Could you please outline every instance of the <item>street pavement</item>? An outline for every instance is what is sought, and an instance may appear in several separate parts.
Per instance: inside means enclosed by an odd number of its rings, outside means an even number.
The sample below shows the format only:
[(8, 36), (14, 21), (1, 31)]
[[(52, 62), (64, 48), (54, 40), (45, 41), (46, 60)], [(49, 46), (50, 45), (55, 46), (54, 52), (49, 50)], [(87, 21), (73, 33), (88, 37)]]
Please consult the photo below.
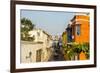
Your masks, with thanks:
[(56, 48), (55, 47), (49, 60), (50, 61), (64, 61), (64, 57), (62, 52), (61, 51), (61, 47), (60, 49)]

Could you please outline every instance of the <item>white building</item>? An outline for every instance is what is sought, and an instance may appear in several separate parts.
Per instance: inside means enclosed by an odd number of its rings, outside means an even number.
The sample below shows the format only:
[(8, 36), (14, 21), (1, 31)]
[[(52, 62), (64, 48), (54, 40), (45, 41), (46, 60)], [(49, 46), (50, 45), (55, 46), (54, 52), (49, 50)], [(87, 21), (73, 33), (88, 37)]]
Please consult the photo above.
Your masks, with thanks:
[(40, 62), (40, 61), (44, 62), (48, 61), (51, 55), (52, 47), (52, 36), (51, 36), (47, 33), (44, 31), (40, 29), (33, 29), (33, 30), (29, 32), (30, 37), (34, 37), (34, 40), (32, 41), (21, 41), (21, 63), (25, 63), (36, 62)]

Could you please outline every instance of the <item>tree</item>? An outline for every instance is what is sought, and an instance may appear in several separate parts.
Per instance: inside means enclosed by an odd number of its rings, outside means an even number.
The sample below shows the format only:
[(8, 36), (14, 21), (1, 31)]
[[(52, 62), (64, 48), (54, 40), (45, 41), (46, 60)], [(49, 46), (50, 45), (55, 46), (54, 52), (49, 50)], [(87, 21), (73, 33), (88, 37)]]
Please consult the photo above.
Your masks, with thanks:
[(29, 36), (28, 32), (32, 30), (35, 26), (36, 25), (32, 24), (31, 20), (24, 18), (22, 18), (21, 21), (21, 40), (28, 41), (29, 37)]
[(32, 24), (31, 20), (24, 18), (22, 18), (21, 21), (22, 30), (23, 28), (28, 31), (29, 31), (33, 29), (35, 25), (33, 24)]
[(85, 53), (87, 59), (89, 59), (89, 43), (85, 42), (84, 43), (75, 45), (74, 50), (74, 51), (77, 55), (78, 57), (80, 53), (83, 52)]
[(84, 44), (83, 42), (82, 49), (83, 51), (86, 55), (87, 59), (89, 59), (90, 51), (89, 47), (89, 43), (85, 42)]
[(89, 43), (85, 42), (80, 44), (73, 42), (69, 44), (66, 45), (68, 46), (63, 45), (63, 48), (65, 52), (65, 54), (67, 58), (67, 60), (75, 60), (73, 59), (78, 60), (79, 60), (79, 56), (81, 52), (85, 52), (83, 53), (85, 54), (87, 59), (89, 59), (90, 53), (89, 47)]

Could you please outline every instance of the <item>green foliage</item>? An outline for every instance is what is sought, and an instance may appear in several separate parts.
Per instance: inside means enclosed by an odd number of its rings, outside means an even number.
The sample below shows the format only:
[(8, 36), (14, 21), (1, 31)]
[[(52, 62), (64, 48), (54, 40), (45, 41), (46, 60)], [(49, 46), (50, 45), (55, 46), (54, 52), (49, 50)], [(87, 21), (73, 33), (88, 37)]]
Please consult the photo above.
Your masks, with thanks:
[(87, 58), (89, 59), (90, 54), (89, 43), (85, 42), (87, 43), (83, 43), (82, 49), (84, 53), (85, 52)]
[(74, 49), (69, 49), (67, 52), (67, 54), (70, 60), (71, 60), (71, 57), (72, 59), (75, 55), (76, 53), (72, 50)]
[(65, 51), (67, 49), (67, 45), (62, 45), (62, 47)]
[(21, 21), (21, 40), (28, 41), (35, 39), (33, 37), (29, 37), (29, 36), (28, 32), (32, 30), (35, 26), (36, 25), (32, 24), (31, 20), (24, 18), (22, 18)]
[(21, 26), (22, 30), (27, 31), (29, 31), (33, 29), (34, 28), (34, 24), (32, 24), (31, 20), (24, 18), (21, 19), (21, 24), (22, 28)]
[(70, 59), (76, 55), (78, 56), (80, 53), (81, 52), (83, 51), (85, 54), (88, 60), (89, 58), (90, 53), (89, 50), (89, 43), (85, 43), (87, 42), (80, 44), (71, 43), (70, 46), (68, 43), (67, 48), (65, 47), (67, 46), (62, 47), (65, 48), (67, 49), (65, 49), (66, 56), (67, 55), (68, 56), (70, 60), (72, 60)]
[(79, 54), (82, 50), (82, 45), (80, 44), (76, 44), (78, 45), (74, 45), (73, 50), (75, 53)]

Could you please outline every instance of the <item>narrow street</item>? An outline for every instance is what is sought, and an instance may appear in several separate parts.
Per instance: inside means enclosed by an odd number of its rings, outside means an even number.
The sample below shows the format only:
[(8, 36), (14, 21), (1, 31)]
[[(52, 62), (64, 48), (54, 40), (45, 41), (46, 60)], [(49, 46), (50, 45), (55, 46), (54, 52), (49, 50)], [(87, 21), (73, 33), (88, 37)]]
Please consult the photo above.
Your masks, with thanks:
[(53, 44), (53, 51), (51, 56), (49, 60), (50, 61), (64, 61), (64, 57), (62, 51), (61, 52), (61, 48), (58, 44), (57, 46), (57, 42), (56, 44)]

